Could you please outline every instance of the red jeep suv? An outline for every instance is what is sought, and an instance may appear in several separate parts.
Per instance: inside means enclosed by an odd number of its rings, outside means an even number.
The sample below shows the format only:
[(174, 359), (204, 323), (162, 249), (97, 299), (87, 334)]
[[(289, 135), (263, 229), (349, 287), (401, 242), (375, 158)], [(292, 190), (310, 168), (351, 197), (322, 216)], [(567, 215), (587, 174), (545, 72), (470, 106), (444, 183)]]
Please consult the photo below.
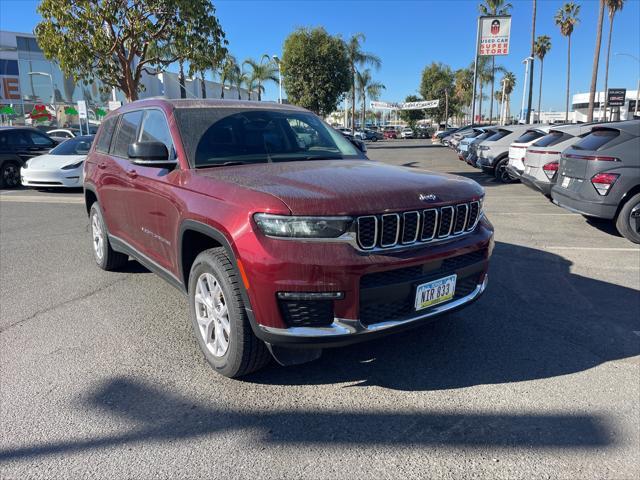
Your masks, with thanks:
[(102, 124), (85, 163), (85, 199), (90, 221), (95, 262), (106, 271), (119, 268), (131, 256), (188, 295), (190, 316), (199, 345), (215, 371), (230, 377), (242, 376), (266, 364), (271, 355), (283, 366), (318, 358), (323, 348), (345, 345), (417, 325), (476, 300), (486, 287), (488, 262), (493, 246), (493, 228), (482, 212), (483, 189), (473, 181), (456, 176), (382, 164), (370, 160), (348, 140), (309, 111), (293, 106), (268, 103), (215, 100), (149, 100), (133, 102), (109, 114)]

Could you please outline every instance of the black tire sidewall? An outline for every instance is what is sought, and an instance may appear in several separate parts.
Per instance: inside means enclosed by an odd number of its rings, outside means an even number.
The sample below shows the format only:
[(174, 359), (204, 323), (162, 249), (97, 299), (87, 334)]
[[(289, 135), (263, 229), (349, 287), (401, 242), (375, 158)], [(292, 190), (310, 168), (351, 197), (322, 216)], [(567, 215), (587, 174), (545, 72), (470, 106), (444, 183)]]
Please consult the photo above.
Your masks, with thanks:
[(620, 234), (633, 243), (640, 244), (640, 234), (634, 231), (630, 224), (629, 216), (632, 209), (640, 204), (640, 192), (629, 199), (623, 206), (620, 211), (616, 220), (616, 227)]
[[(18, 162), (12, 160), (8, 160), (3, 163), (0, 169), (0, 186), (3, 188), (16, 188), (21, 185), (20, 176), (20, 166)], [(5, 183), (5, 172), (7, 168), (12, 166), (15, 167), (17, 172), (17, 177), (15, 185), (9, 185)]]
[[(242, 354), (240, 341), (243, 337), (243, 329), (247, 323), (244, 307), (238, 300), (237, 287), (234, 287), (224, 266), (209, 251), (205, 251), (198, 256), (194, 262), (189, 276), (188, 295), (190, 316), (193, 328), (199, 347), (209, 364), (219, 373), (225, 376), (234, 376), (239, 368), (242, 361)], [(230, 328), (228, 349), (222, 357), (215, 357), (208, 349), (200, 332), (195, 310), (195, 293), (197, 279), (204, 273), (210, 273), (218, 280), (227, 303)]]

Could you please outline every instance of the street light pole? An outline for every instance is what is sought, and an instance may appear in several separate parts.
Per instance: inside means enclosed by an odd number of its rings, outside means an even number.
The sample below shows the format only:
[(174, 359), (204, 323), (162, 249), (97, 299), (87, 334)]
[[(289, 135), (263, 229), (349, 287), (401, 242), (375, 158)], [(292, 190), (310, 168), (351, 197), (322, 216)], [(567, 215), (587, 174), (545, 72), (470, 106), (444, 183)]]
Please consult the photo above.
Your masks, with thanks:
[[(524, 114), (525, 103), (525, 99), (527, 90), (527, 86), (526, 82), (527, 81), (523, 82), (523, 91), (521, 108), (520, 117), (520, 121), (522, 121), (526, 118)], [(525, 63), (525, 75), (524, 77), (525, 81), (528, 77), (529, 67), (529, 62), (533, 60), (533, 57), (529, 56), (530, 57), (525, 58), (522, 63)]]
[(501, 110), (500, 123), (505, 126), (505, 88), (507, 79), (505, 78), (504, 78), (501, 83), (502, 83), (502, 95)]
[(281, 66), (281, 62), (278, 56), (278, 55), (273, 54), (275, 55), (272, 55), (273, 60), (276, 62), (278, 69), (279, 89), (279, 103), (282, 104), (282, 81)]

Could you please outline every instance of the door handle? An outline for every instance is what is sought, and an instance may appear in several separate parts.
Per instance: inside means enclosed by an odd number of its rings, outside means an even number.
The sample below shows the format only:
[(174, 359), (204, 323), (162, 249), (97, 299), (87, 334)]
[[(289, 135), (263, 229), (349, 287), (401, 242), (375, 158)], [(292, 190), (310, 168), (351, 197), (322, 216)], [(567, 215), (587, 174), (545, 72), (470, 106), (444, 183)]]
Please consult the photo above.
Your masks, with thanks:
[(136, 171), (137, 170), (132, 169), (128, 169), (127, 171), (126, 169), (126, 174), (131, 178), (136, 178), (138, 175)]
[(108, 167), (106, 162), (101, 162), (98, 164), (98, 168), (102, 169), (103, 170)]

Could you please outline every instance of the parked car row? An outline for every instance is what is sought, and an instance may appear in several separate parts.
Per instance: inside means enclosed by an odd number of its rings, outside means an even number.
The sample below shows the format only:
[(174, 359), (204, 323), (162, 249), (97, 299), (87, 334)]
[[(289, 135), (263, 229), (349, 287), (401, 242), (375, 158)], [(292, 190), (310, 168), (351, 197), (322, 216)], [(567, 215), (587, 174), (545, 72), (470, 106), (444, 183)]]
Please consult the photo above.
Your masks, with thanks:
[(550, 198), (557, 205), (590, 218), (599, 218), (613, 221), (621, 235), (635, 243), (640, 243), (640, 119), (621, 122), (561, 125), (467, 126), (443, 134), (441, 138), (442, 143), (456, 149), (459, 159), (504, 183), (518, 181)]

